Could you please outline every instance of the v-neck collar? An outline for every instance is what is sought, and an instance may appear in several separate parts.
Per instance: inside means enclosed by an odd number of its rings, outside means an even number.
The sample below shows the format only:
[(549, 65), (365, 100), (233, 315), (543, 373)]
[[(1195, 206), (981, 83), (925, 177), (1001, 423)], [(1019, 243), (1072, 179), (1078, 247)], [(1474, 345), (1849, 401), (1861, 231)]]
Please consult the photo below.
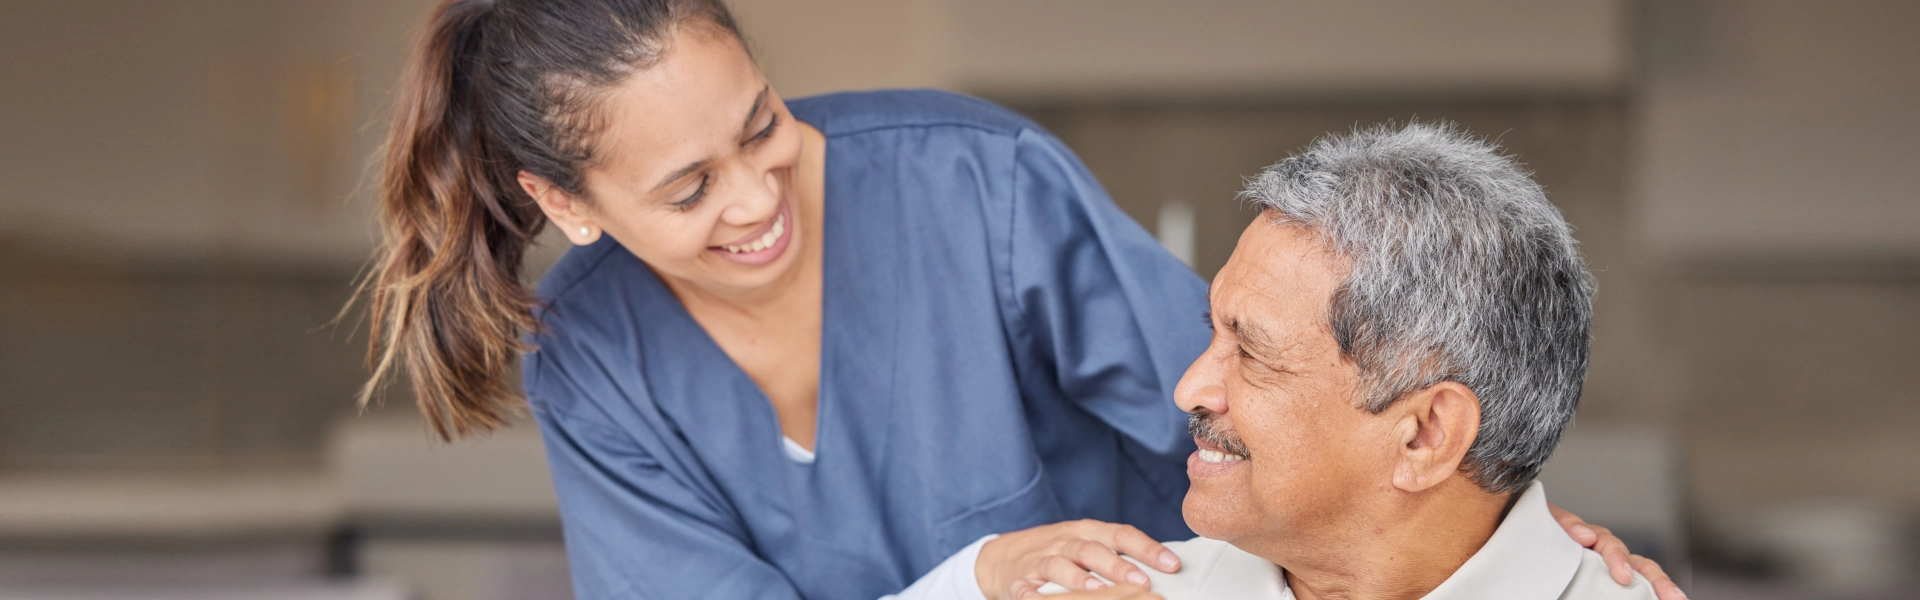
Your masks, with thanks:
[[(643, 266), (647, 289), (644, 295), (655, 305), (647, 312), (656, 316), (643, 325), (642, 337), (648, 347), (645, 356), (671, 357), (671, 368), (648, 369), (647, 378), (657, 404), (681, 426), (696, 450), (715, 444), (740, 451), (719, 454), (745, 456), (751, 461), (772, 460), (804, 466), (812, 464), (787, 460), (786, 439), (778, 415), (766, 393), (695, 318), (659, 275)], [(832, 387), (826, 376), (834, 342), (828, 334), (833, 317), (832, 293), (825, 284), (826, 272), (831, 270), (831, 248), (826, 248), (822, 261), (821, 330), (817, 378), (814, 451), (818, 461), (829, 444)]]
[[(884, 438), (887, 432), (846, 431), (842, 416), (848, 410), (869, 414), (890, 412), (894, 358), (889, 350), (897, 332), (896, 312), (883, 305), (885, 282), (892, 281), (890, 263), (872, 251), (896, 243), (897, 232), (861, 230), (848, 220), (833, 218), (842, 211), (873, 210), (872, 206), (846, 206), (834, 173), (834, 148), (830, 135), (825, 151), (822, 233), (814, 240), (822, 246), (821, 326), (813, 464), (789, 460), (778, 416), (766, 394), (694, 318), (656, 273), (642, 266), (647, 313), (654, 315), (640, 333), (649, 357), (674, 357), (654, 365), (696, 366), (700, 368), (654, 368), (646, 373), (656, 403), (676, 422), (703, 460), (773, 461), (803, 469), (817, 469), (860, 456), (858, 468), (878, 467), (874, 450), (885, 447), (885, 439), (865, 440), (855, 448), (848, 436), (872, 434)], [(714, 473), (746, 473), (757, 465), (709, 464)], [(699, 449), (715, 444), (738, 451), (708, 452)], [(840, 397), (843, 382), (860, 397)], [(812, 123), (825, 133), (824, 124)]]

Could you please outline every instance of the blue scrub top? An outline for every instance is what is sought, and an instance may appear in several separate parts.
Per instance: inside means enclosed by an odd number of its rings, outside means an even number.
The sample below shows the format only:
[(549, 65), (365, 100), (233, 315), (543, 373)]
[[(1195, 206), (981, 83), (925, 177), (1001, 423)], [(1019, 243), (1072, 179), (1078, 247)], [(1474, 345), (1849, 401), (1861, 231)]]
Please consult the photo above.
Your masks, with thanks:
[(1081, 517), (1132, 524), (1161, 540), (1191, 538), (1181, 516), (1186, 457), (1194, 448), (1171, 394), (1180, 376), (1207, 345), (1205, 284), (1114, 205), (1077, 158), (1057, 139), (1015, 113), (979, 100), (931, 90), (833, 94), (789, 102), (793, 115), (826, 135), (824, 289), (816, 462), (790, 460), (774, 410), (754, 382), (723, 352), (643, 263), (609, 238), (569, 251), (540, 284), (545, 329), (524, 361), (524, 383), (547, 446), (578, 598), (790, 598), (868, 600), (900, 591), (951, 554), (983, 536)]

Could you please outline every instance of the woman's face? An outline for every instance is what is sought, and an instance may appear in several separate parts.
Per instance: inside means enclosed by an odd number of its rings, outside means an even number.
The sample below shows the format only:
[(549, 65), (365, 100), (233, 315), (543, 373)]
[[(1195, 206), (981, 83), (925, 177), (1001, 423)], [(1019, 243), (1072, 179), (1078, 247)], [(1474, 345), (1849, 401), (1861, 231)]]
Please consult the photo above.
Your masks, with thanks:
[(795, 269), (804, 237), (796, 205), (795, 183), (804, 135), (735, 37), (697, 26), (680, 28), (657, 64), (632, 75), (608, 93), (600, 107), (605, 120), (596, 147), (596, 163), (584, 174), (588, 202), (570, 201), (575, 224), (556, 218), (576, 243), (592, 240), (578, 236), (581, 226), (605, 231), (664, 277), (710, 292), (748, 292), (771, 284)]

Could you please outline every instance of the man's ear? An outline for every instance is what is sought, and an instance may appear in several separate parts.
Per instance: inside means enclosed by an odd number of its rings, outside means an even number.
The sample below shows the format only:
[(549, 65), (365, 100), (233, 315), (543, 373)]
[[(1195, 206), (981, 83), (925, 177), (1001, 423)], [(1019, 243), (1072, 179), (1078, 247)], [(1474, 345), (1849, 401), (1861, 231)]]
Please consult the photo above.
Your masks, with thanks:
[(1443, 381), (1400, 398), (1392, 408), (1399, 421), (1394, 430), (1400, 444), (1393, 479), (1395, 487), (1408, 492), (1421, 492), (1438, 485), (1459, 472), (1467, 452), (1477, 437), (1481, 414), (1479, 398), (1470, 388), (1457, 382)]
[(549, 219), (572, 243), (583, 246), (591, 244), (599, 238), (601, 231), (588, 213), (586, 204), (545, 178), (522, 170), (517, 174), (517, 179), (522, 188), (537, 204)]

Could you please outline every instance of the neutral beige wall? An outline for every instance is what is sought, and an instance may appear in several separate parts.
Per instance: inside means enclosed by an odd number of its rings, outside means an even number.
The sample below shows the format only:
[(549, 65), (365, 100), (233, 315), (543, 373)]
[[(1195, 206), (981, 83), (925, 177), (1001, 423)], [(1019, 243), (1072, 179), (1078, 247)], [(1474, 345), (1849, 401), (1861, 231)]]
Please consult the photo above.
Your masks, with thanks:
[(1784, 0), (1690, 0), (1649, 3), (1646, 80), (1636, 96), (1628, 218), (1647, 278), (1623, 300), (1639, 315), (1631, 335), (1645, 346), (1646, 390), (1659, 405), (1671, 406), (1687, 456), (1693, 507), (1706, 533), (1728, 539), (1750, 534), (1765, 511), (1800, 505), (1866, 505), (1920, 518), (1920, 369), (1920, 207), (1920, 170), (1913, 166), (1920, 135), (1920, 35), (1920, 5), (1906, 0), (1807, 2)]
[(844, 89), (933, 85), (1010, 98), (1172, 99), (1222, 96), (1309, 96), (1425, 93), (1466, 94), (1617, 91), (1630, 75), (1632, 61), (1627, 0), (1448, 0), (1442, 1), (1368, 0), (1332, 2), (1245, 0), (1046, 0), (824, 0), (812, 2), (737, 0), (731, 4), (753, 38), (769, 74), (790, 97)]
[[(389, 98), (411, 33), (433, 3), (427, 0), (84, 2), (18, 0), (0, 27), (0, 79), (33, 83), (0, 88), (0, 236), (174, 263), (210, 259), (350, 265), (364, 258), (373, 241), (367, 173), (387, 120)], [(773, 81), (789, 96), (874, 87), (947, 86), (1009, 98), (1105, 95), (1160, 97), (1180, 95), (1594, 89), (1618, 85), (1626, 66), (1621, 0), (1492, 0), (1319, 2), (1091, 0), (1020, 2), (1005, 0), (736, 0), (733, 4)]]
[(0, 21), (0, 80), (11, 82), (0, 89), (0, 235), (81, 252), (174, 263), (212, 259), (275, 262), (350, 264), (363, 258), (372, 240), (367, 202), (354, 202), (384, 123), (386, 93), (397, 75), (406, 31), (424, 15), (425, 1), (178, 0), (167, 2), (78, 2), (22, 0), (7, 4), (8, 17)]
[(1673, 262), (1920, 260), (1920, 169), (1915, 168), (1915, 144), (1920, 141), (1920, 40), (1920, 3), (1903, 0), (1800, 1), (1796, 0), (1694, 0), (1649, 4), (1658, 20), (1649, 32), (1653, 49), (1637, 129), (1636, 223), (1649, 250)]
[(734, 0), (729, 2), (768, 77), (785, 97), (797, 97), (835, 91), (898, 87), (940, 87), (952, 84), (943, 56), (949, 29), (946, 0)]
[(1352, 0), (1337, 2), (1248, 0), (949, 0), (954, 30), (949, 56), (953, 80), (963, 88), (1003, 96), (1124, 96), (1162, 98), (1237, 96), (1466, 94), (1612, 91), (1625, 82), (1631, 61), (1626, 0)]

